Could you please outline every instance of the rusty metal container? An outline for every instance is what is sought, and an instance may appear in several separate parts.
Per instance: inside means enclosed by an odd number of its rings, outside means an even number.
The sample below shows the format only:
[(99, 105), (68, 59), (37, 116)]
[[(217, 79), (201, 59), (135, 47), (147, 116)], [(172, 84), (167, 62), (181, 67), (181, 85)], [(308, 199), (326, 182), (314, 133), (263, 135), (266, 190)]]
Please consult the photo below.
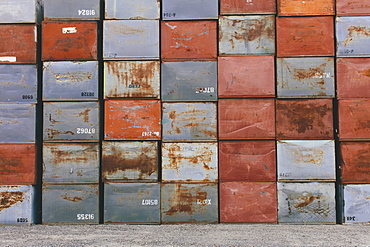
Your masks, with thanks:
[(65, 184), (61, 185), (43, 185), (42, 190), (42, 224), (99, 224), (99, 185), (95, 184), (91, 185), (84, 185)]
[(161, 184), (161, 215), (162, 223), (168, 223), (172, 224), (177, 223), (218, 223), (218, 187), (217, 183), (192, 184), (168, 183), (166, 184)]
[(44, 0), (44, 20), (100, 20), (100, 0), (77, 0), (79, 1), (71, 0)]
[(0, 63), (16, 63), (20, 64), (25, 63), (29, 63), (36, 64), (36, 54), (37, 32), (37, 26), (34, 24), (8, 24), (6, 25), (0, 25), (0, 34), (1, 32), (0, 41)]
[(343, 183), (370, 183), (370, 142), (340, 142), (341, 156), (341, 175)]
[(162, 143), (162, 182), (190, 182), (192, 183), (196, 182), (205, 183), (218, 181), (218, 146), (217, 142), (213, 142), (209, 143)]
[(159, 99), (160, 95), (160, 61), (109, 61), (104, 63), (104, 98), (141, 98), (146, 97)]
[(180, 60), (189, 59), (195, 59), (199, 60), (214, 59), (217, 57), (217, 21), (161, 21), (161, 56), (163, 60), (174, 59)]
[(370, 224), (370, 196), (369, 198), (370, 190), (370, 184), (356, 185), (344, 185), (344, 224)]
[(307, 57), (303, 58), (277, 58), (277, 92), (278, 98), (334, 98), (335, 96), (334, 84), (335, 84), (334, 58), (314, 57)]
[(316, 17), (279, 17), (276, 19), (277, 51), (277, 57), (302, 56), (334, 56), (334, 17), (330, 16), (320, 16)]
[(99, 158), (99, 143), (43, 143), (43, 184), (68, 184), (91, 183), (99, 183), (99, 171), (100, 167)]
[(47, 142), (59, 141), (60, 142), (72, 141), (95, 142), (99, 140), (99, 106), (98, 102), (44, 102), (43, 136), (43, 140)]
[(337, 51), (337, 57), (370, 57), (370, 49), (369, 45), (370, 39), (369, 35), (370, 29), (370, 16), (360, 16), (356, 17), (336, 17), (336, 29)]
[(277, 141), (277, 159), (278, 181), (335, 181), (336, 177), (335, 172), (336, 168), (335, 155), (335, 145), (333, 140), (289, 140), (285, 141)]
[(97, 60), (97, 21), (44, 21), (42, 24), (42, 60), (45, 61), (49, 60), (51, 61), (66, 60), (70, 61), (93, 60)]
[(61, 61), (57, 62), (43, 62), (43, 100), (48, 100), (57, 101), (61, 100), (65, 101), (84, 100), (98, 100), (98, 62), (96, 61), (73, 62), (69, 61)]
[(207, 102), (208, 103), (197, 102), (192, 103), (162, 103), (162, 122), (163, 134), (162, 141), (168, 142), (189, 141), (217, 141), (217, 107), (215, 103)]
[(348, 16), (369, 15), (370, 11), (370, 4), (368, 1), (360, 0), (337, 0), (336, 3), (336, 12), (338, 16)]
[(275, 141), (219, 141), (219, 173), (220, 181), (253, 181), (272, 182), (276, 181), (276, 154)]
[(275, 96), (275, 58), (272, 56), (232, 56), (228, 57), (218, 57), (218, 98), (237, 97), (271, 97)]
[(159, 20), (105, 20), (103, 23), (103, 60), (131, 60), (154, 59), (158, 60), (160, 55), (159, 52)]
[(128, 141), (124, 142), (118, 141), (104, 141), (102, 144), (102, 178), (103, 182), (141, 182), (139, 183), (148, 182), (158, 182), (158, 176), (159, 168), (158, 141), (146, 141), (142, 142), (136, 141)]
[(333, 114), (333, 106), (332, 99), (292, 99), (290, 100), (277, 100), (276, 105), (276, 135), (277, 139), (334, 139)]
[(30, 102), (37, 103), (37, 65), (10, 65), (0, 65), (0, 102), (15, 102), (19, 103)]
[(2, 10), (0, 14), (0, 23), (35, 23), (40, 21), (41, 17), (41, 8), (44, 3), (40, 0), (19, 0), (15, 1), (11, 0), (2, 0), (0, 3), (0, 9)]
[(134, 1), (118, 0), (105, 0), (105, 19), (160, 19), (160, 0), (138, 0)]
[(161, 111), (160, 109), (161, 105), (159, 100), (107, 100), (105, 103), (105, 115), (104, 136), (105, 140), (161, 140)]
[(219, 55), (271, 55), (275, 55), (275, 16), (271, 15), (253, 15), (249, 16), (221, 16), (219, 20)]
[(220, 3), (220, 11), (221, 15), (233, 15), (254, 14), (275, 14), (276, 12), (276, 1), (274, 0), (221, 0)]
[(310, 15), (308, 16), (317, 15), (335, 15), (335, 0), (310, 0), (306, 1), (298, 0), (277, 0), (278, 8), (278, 12), (279, 16), (305, 16)]
[(29, 185), (2, 185), (0, 188), (0, 225), (29, 225), (34, 223), (35, 210), (34, 197), (34, 187)]
[(36, 128), (36, 105), (27, 103), (15, 103), (11, 104), (1, 103), (0, 106), (0, 143), (15, 143), (24, 142), (33, 143), (35, 142)]
[(218, 117), (219, 139), (275, 139), (275, 99), (220, 99), (218, 103)]
[(189, 0), (185, 1), (181, 0), (162, 0), (162, 20), (186, 20), (209, 19), (218, 19), (218, 10), (219, 8), (218, 4), (219, 0), (204, 0), (200, 1), (196, 0)]
[(181, 62), (162, 62), (161, 67), (161, 98), (163, 102), (174, 101), (217, 101), (217, 61), (183, 61)]
[(224, 182), (220, 184), (220, 223), (277, 223), (277, 192), (276, 183), (272, 182)]
[(104, 185), (104, 224), (111, 223), (117, 224), (121, 223), (130, 224), (160, 224), (160, 183), (108, 183)]
[(311, 183), (281, 183), (277, 183), (278, 193), (278, 223), (303, 224), (336, 224), (336, 218), (335, 183), (319, 183), (315, 182)]

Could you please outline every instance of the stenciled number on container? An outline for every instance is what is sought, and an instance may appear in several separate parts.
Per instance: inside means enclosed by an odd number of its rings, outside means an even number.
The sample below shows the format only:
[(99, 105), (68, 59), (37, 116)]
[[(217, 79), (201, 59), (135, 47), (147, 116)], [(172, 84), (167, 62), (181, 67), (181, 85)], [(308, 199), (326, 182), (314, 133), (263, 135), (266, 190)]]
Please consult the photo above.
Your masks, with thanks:
[(78, 15), (89, 16), (95, 15), (96, 14), (95, 10), (78, 10)]
[(82, 91), (81, 96), (85, 97), (94, 96), (94, 92), (83, 92)]
[(149, 137), (154, 136), (158, 137), (159, 136), (159, 132), (155, 132), (150, 131), (146, 132), (142, 132), (142, 136), (145, 137)]
[(77, 134), (95, 134), (96, 132), (95, 128), (77, 128)]
[(22, 99), (33, 99), (33, 95), (22, 95)]
[(200, 205), (211, 205), (211, 200), (213, 199), (207, 199), (201, 200), (203, 199), (197, 199), (197, 204)]
[(17, 222), (22, 222), (23, 223), (28, 222), (28, 218), (17, 218)]
[(157, 199), (153, 200), (149, 199), (143, 199), (142, 201), (142, 205), (147, 206), (158, 205), (158, 201)]
[(95, 218), (94, 214), (77, 214), (77, 220), (93, 220)]
[(215, 90), (214, 87), (207, 87), (203, 88), (196, 88), (196, 93), (214, 93)]
[(164, 17), (176, 17), (176, 13), (164, 13), (164, 15), (163, 13)]

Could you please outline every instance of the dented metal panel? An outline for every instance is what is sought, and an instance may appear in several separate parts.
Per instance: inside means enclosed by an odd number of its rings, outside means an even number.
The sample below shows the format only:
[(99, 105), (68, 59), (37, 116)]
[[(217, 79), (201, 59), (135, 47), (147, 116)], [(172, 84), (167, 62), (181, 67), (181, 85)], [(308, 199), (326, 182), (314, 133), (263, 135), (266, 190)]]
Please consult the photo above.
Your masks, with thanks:
[(160, 223), (160, 183), (108, 183), (104, 185), (104, 224), (114, 223), (151, 224)]
[(336, 220), (335, 183), (314, 183), (277, 183), (278, 193), (278, 222), (281, 223), (306, 224), (335, 224)]
[(137, 0), (133, 1), (119, 0), (105, 0), (105, 19), (160, 19), (160, 0)]
[(370, 183), (370, 142), (340, 142), (341, 164), (341, 175), (343, 183)]
[(10, 0), (2, 0), (0, 3), (0, 7), (1, 11), (0, 16), (0, 23), (37, 23), (40, 18), (41, 12), (41, 8), (42, 4), (40, 0), (16, 0), (18, 1)]
[(369, 15), (370, 11), (370, 2), (362, 0), (337, 0), (336, 3), (336, 12), (338, 16), (352, 16), (365, 15)]
[(47, 20), (100, 20), (100, 0), (77, 0), (79, 1), (71, 0), (44, 0), (44, 19)]
[(209, 19), (218, 19), (218, 0), (204, 0), (200, 1), (196, 0), (185, 0), (187, 1), (179, 0), (162, 0), (162, 20), (186, 20)]
[(370, 184), (364, 184), (362, 185), (344, 185), (344, 224), (370, 224)]
[(311, 15), (309, 16), (316, 15), (335, 15), (335, 0), (310, 0), (306, 1), (298, 0), (278, 0), (277, 5), (278, 3), (278, 12), (279, 16), (300, 16)]
[(220, 11), (221, 15), (233, 15), (240, 14), (238, 15), (247, 14), (275, 14), (276, 12), (276, 1), (274, 0), (221, 0), (220, 3)]
[(158, 182), (159, 154), (158, 156), (158, 141), (147, 141), (143, 142), (135, 141), (129, 141), (125, 142), (117, 141), (104, 141), (102, 145), (102, 178), (103, 182)]
[(277, 90), (278, 98), (334, 98), (335, 96), (334, 86), (335, 82), (334, 58), (308, 57), (303, 58), (277, 58)]

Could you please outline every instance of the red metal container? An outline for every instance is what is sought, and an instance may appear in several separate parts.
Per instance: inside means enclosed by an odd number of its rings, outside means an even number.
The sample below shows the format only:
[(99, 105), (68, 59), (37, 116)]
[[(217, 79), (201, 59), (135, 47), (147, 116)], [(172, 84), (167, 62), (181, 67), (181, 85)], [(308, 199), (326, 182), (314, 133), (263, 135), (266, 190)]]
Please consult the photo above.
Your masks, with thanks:
[(295, 16), (316, 15), (334, 15), (335, 13), (334, 8), (335, 0), (278, 0), (278, 14), (281, 16)]
[(277, 52), (278, 57), (301, 56), (334, 56), (334, 20), (332, 16), (321, 16), (319, 17), (280, 17), (276, 18)]
[(277, 100), (276, 105), (276, 133), (277, 139), (334, 139), (333, 118), (333, 107), (331, 99), (298, 99), (296, 100)]
[(161, 54), (163, 59), (212, 59), (217, 57), (217, 21), (163, 21), (161, 24)]
[(44, 21), (42, 25), (42, 61), (53, 60), (97, 60), (97, 21)]
[(276, 154), (275, 141), (219, 141), (219, 173), (220, 181), (276, 181)]
[(270, 97), (275, 95), (275, 64), (273, 56), (251, 56), (239, 57), (236, 56), (232, 57), (218, 57), (218, 90), (220, 98), (235, 97)]
[(370, 142), (343, 142), (340, 145), (341, 151), (342, 183), (365, 183), (370, 184)]
[(275, 99), (220, 99), (219, 102), (218, 107), (219, 139), (271, 139), (275, 138)]
[(220, 221), (223, 223), (277, 223), (277, 192), (276, 183), (268, 182), (226, 182), (220, 184)]
[(367, 0), (336, 0), (336, 11), (338, 16), (354, 16), (365, 15), (369, 15), (370, 11), (370, 2)]
[(274, 0), (221, 0), (220, 3), (220, 9), (221, 15), (233, 15), (238, 14), (236, 15), (249, 14), (275, 14), (276, 12), (276, 1)]

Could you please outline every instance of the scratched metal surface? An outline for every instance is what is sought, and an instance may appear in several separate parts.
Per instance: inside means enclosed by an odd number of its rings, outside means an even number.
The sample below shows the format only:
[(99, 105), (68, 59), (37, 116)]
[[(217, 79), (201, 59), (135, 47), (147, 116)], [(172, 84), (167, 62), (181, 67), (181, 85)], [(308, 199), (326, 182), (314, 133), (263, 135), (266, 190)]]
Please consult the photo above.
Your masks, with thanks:
[(340, 159), (342, 183), (348, 184), (353, 183), (370, 184), (370, 175), (369, 177), (370, 169), (370, 154), (369, 149), (370, 151), (370, 142), (340, 142), (340, 149), (341, 159)]
[(0, 10), (1, 8), (0, 17), (0, 23), (36, 23), (40, 19), (41, 13), (40, 9), (41, 5), (41, 0), (16, 0), (18, 1), (10, 0), (2, 0), (0, 3)]
[(336, 1), (336, 12), (338, 16), (350, 16), (369, 15), (370, 11), (370, 5), (368, 1), (360, 0), (339, 0), (341, 1)]
[(278, 0), (277, 2), (278, 8), (278, 12), (279, 16), (305, 16), (326, 15), (335, 15), (335, 0), (311, 0), (307, 1), (297, 0)]
[(351, 184), (342, 186), (344, 187), (343, 193), (344, 193), (344, 224), (370, 224), (370, 184), (357, 185)]
[(160, 0), (137, 0), (133, 1), (121, 0), (105, 0), (105, 19), (160, 19)]
[(100, 20), (100, 0), (77, 0), (79, 1), (71, 0), (44, 0), (44, 19), (47, 20)]
[(218, 0), (201, 0), (203, 1), (195, 0), (185, 0), (187, 1), (179, 0), (162, 0), (162, 20), (186, 20), (209, 19), (218, 19)]
[(223, 0), (221, 1), (220, 2), (220, 11), (221, 15), (233, 15), (254, 14), (276, 14), (276, 1), (274, 0)]

